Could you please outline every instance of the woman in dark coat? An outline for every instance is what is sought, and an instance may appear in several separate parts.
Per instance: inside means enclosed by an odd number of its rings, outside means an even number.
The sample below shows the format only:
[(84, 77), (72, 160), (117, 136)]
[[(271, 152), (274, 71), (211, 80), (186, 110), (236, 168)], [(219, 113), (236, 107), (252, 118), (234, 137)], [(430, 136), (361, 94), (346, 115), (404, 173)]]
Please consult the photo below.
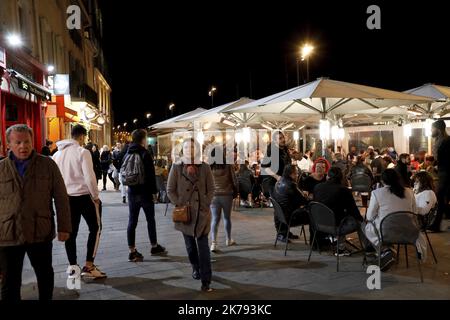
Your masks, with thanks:
[(193, 269), (192, 278), (202, 281), (201, 290), (207, 292), (213, 291), (210, 287), (212, 274), (210, 256), (210, 250), (208, 240), (211, 224), (211, 214), (210, 207), (214, 193), (214, 182), (210, 166), (201, 161), (201, 146), (193, 139), (186, 139), (182, 145), (182, 158), (180, 162), (172, 165), (168, 178), (167, 191), (170, 201), (176, 206), (189, 206), (191, 218), (189, 223), (175, 222), (175, 228), (183, 233), (185, 243), (189, 259)]

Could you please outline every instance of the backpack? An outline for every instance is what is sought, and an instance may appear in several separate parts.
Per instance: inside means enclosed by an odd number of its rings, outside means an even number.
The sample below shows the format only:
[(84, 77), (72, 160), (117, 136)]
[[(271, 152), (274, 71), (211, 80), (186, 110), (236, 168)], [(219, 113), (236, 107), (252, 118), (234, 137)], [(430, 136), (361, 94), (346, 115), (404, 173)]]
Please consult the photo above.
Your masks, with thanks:
[(145, 175), (143, 159), (139, 153), (135, 153), (129, 154), (127, 153), (125, 157), (122, 165), (120, 170), (120, 174), (122, 178), (123, 185), (130, 186), (143, 185), (145, 181)]

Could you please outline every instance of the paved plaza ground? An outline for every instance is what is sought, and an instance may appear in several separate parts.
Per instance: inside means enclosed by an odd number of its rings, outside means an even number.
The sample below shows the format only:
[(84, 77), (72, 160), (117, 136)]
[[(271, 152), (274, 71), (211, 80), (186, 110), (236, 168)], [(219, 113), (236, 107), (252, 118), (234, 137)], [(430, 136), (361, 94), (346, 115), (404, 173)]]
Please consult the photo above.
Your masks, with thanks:
[[(213, 278), (212, 288), (217, 289), (212, 293), (200, 292), (200, 282), (192, 279), (182, 235), (172, 227), (170, 212), (164, 217), (165, 204), (156, 204), (157, 229), (159, 242), (168, 249), (168, 255), (163, 257), (153, 257), (149, 255), (150, 248), (146, 227), (145, 216), (141, 213), (136, 240), (137, 249), (145, 256), (143, 263), (131, 263), (127, 261), (128, 255), (126, 232), (128, 217), (128, 206), (121, 203), (120, 192), (108, 191), (100, 193), (104, 204), (103, 217), (103, 230), (96, 263), (108, 276), (106, 280), (82, 284), (80, 292), (66, 289), (67, 257), (62, 243), (54, 241), (55, 299), (69, 300), (160, 299), (365, 299), (450, 299), (450, 232), (429, 235), (437, 254), (438, 264), (434, 264), (430, 256), (423, 265), (424, 283), (421, 283), (412, 247), (409, 251), (409, 268), (406, 268), (403, 249), (398, 265), (382, 276), (382, 290), (368, 290), (366, 283), (368, 276), (362, 266), (362, 255), (358, 254), (350, 257), (342, 257), (341, 272), (336, 272), (336, 258), (329, 252), (313, 253), (311, 262), (307, 263), (309, 247), (298, 239), (291, 244), (287, 256), (284, 256), (282, 244), (274, 248), (273, 209), (243, 209), (233, 212), (233, 237), (239, 245), (226, 248), (222, 223), (219, 232), (220, 253), (212, 254)], [(37, 299), (37, 288), (34, 274), (26, 258), (23, 275), (23, 299)], [(79, 264), (83, 262), (87, 237), (87, 228), (83, 220), (78, 238)], [(294, 228), (296, 235), (301, 231)]]

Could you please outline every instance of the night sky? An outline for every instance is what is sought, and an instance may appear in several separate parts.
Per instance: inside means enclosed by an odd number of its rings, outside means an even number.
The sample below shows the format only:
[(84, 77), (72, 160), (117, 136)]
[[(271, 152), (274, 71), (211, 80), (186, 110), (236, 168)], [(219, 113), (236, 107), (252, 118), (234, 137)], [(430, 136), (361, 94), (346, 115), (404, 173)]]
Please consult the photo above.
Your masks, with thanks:
[[(211, 108), (211, 100), (207, 93), (213, 84), (218, 90), (214, 98), (215, 106), (246, 96), (256, 99), (297, 85), (296, 61), (300, 45), (307, 40), (317, 48), (310, 60), (310, 80), (322, 77), (403, 91), (429, 82), (450, 86), (450, 57), (447, 44), (450, 29), (449, 14), (442, 2), (429, 2), (419, 5), (406, 1), (335, 1), (329, 4), (324, 1), (272, 1), (268, 3), (260, 1), (211, 1), (207, 3), (186, 2), (134, 1), (121, 2), (101, 0), (104, 6), (104, 46), (112, 76), (113, 102), (116, 125), (139, 117), (141, 125), (158, 122), (168, 117), (168, 105), (173, 101), (176, 105), (175, 115), (200, 107)], [(370, 30), (366, 27), (367, 7), (375, 3), (381, 7), (381, 30)], [(306, 68), (302, 63), (300, 79), (302, 84), (306, 76)], [(144, 117), (149, 110), (154, 117), (148, 123)]]

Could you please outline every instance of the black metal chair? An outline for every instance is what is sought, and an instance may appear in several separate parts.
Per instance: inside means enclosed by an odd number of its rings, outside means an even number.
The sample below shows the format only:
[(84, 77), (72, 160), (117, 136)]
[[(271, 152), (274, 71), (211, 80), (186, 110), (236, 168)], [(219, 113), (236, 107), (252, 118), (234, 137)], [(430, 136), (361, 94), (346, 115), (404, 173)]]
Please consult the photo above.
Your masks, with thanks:
[(289, 222), (286, 218), (286, 216), (282, 208), (278, 202), (271, 197), (270, 198), (270, 199), (274, 207), (275, 216), (277, 217), (280, 223), (280, 225), (277, 231), (274, 247), (276, 247), (278, 241), (278, 237), (281, 227), (281, 223), (287, 225), (287, 231), (285, 236), (286, 240), (285, 250), (284, 254), (286, 257), (289, 240), (289, 236), (290, 228), (293, 227), (301, 226), (301, 230), (300, 235), (301, 236), (303, 232), (305, 243), (306, 244), (307, 244), (306, 235), (304, 227), (304, 224), (292, 224), (293, 215), (290, 217)]
[(338, 252), (339, 246), (339, 237), (345, 236), (354, 232), (358, 231), (359, 225), (355, 218), (348, 216), (343, 219), (337, 226), (334, 212), (330, 208), (323, 204), (318, 202), (310, 202), (308, 206), (308, 211), (310, 219), (310, 224), (314, 229), (313, 239), (310, 245), (310, 250), (308, 260), (309, 263), (311, 257), (313, 245), (316, 241), (320, 253), (320, 247), (316, 240), (316, 233), (319, 231), (330, 235), (337, 238), (336, 252), (337, 260), (337, 271), (339, 271), (339, 265), (340, 261)]
[(398, 211), (389, 214), (381, 220), (379, 229), (377, 229), (375, 224), (373, 221), (369, 221), (373, 226), (378, 239), (378, 244), (376, 248), (378, 256), (378, 264), (381, 268), (381, 247), (386, 246), (397, 245), (398, 252), (397, 253), (397, 260), (399, 255), (399, 249), (401, 245), (405, 245), (405, 251), (406, 261), (408, 261), (407, 246), (410, 245), (414, 247), (416, 251), (416, 255), (421, 282), (423, 282), (423, 277), (418, 253), (416, 247), (416, 241), (420, 233), (420, 226), (418, 214), (407, 211)]
[[(366, 193), (368, 193), (368, 199), (370, 199), (370, 194), (372, 190), (372, 184), (373, 182), (371, 177), (365, 173), (358, 173), (351, 176), (351, 181), (350, 179), (351, 187), (353, 192)], [(367, 210), (368, 206), (366, 205), (361, 206)]]
[(427, 215), (423, 216), (419, 216), (421, 224), (421, 230), (425, 235), (429, 246), (436, 264), (438, 263), (435, 253), (428, 235), (427, 230), (428, 229), (433, 225), (437, 215), (437, 203), (430, 211)]

